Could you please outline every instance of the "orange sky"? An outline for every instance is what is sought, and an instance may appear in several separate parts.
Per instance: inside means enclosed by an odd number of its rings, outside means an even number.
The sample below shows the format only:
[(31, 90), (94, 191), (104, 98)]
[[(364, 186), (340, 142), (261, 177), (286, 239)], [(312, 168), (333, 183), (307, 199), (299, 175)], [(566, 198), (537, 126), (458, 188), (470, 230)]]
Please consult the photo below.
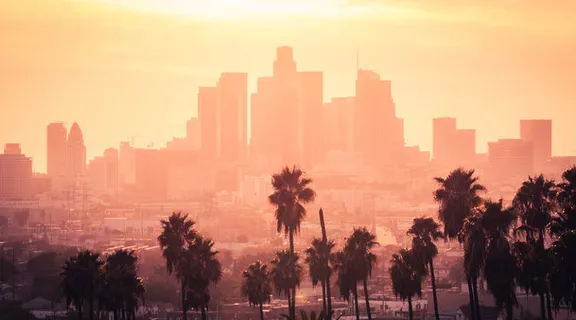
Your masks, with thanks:
[(248, 71), (252, 92), (257, 77), (271, 74), (276, 45), (292, 45), (299, 70), (325, 71), (325, 97), (354, 95), (356, 48), (360, 47), (361, 67), (372, 69), (392, 80), (398, 115), (405, 117), (405, 135), (408, 144), (431, 148), (431, 118), (441, 116), (457, 117), (461, 128), (477, 128), (478, 152), (485, 152), (487, 141), (505, 137), (519, 137), (519, 118), (551, 118), (554, 122), (553, 153), (558, 154), (576, 154), (576, 128), (573, 124), (576, 117), (576, 23), (570, 14), (576, 11), (576, 1), (566, 0), (541, 1), (537, 0), (292, 0), (210, 0), (211, 6), (198, 0), (0, 0), (0, 143), (20, 142), (26, 154), (34, 157), (37, 171), (45, 171), (45, 126), (52, 121), (79, 122), (84, 132), (89, 158), (100, 155), (107, 146), (116, 146), (128, 136), (134, 136), (137, 145), (162, 145), (173, 136), (184, 136), (186, 119), (196, 114), (196, 94), (198, 85), (213, 85), (222, 71)]

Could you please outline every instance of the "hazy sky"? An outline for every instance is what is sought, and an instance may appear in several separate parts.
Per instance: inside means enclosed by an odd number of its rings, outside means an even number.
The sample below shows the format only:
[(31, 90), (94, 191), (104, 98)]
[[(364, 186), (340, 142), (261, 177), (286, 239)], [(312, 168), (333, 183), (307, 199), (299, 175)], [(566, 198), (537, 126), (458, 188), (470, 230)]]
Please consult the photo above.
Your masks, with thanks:
[(360, 67), (374, 70), (392, 81), (397, 113), (405, 119), (405, 136), (408, 144), (431, 150), (431, 118), (442, 116), (457, 117), (461, 128), (477, 128), (477, 151), (486, 152), (486, 142), (505, 137), (519, 137), (519, 118), (553, 118), (553, 153), (558, 154), (576, 154), (576, 21), (576, 0), (349, 0), (36, 0), (0, 0), (0, 143), (20, 142), (26, 154), (34, 157), (34, 168), (45, 171), (45, 126), (52, 121), (78, 122), (84, 133), (89, 159), (133, 135), (137, 145), (162, 145), (173, 136), (184, 136), (186, 119), (196, 115), (197, 86), (213, 85), (222, 71), (249, 72), (250, 91), (254, 90), (257, 77), (271, 74), (276, 46), (293, 45), (299, 70), (324, 71), (324, 98), (354, 95), (356, 49), (360, 48)]

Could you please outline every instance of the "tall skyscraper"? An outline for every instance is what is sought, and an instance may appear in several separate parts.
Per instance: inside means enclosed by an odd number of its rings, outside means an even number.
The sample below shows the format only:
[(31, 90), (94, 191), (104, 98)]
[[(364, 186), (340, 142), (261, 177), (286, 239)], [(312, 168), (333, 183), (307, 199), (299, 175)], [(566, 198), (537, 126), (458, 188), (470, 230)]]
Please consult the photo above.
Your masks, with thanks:
[(451, 145), (453, 142), (453, 138), (457, 129), (456, 118), (434, 118), (433, 121), (433, 158), (435, 162), (443, 163), (444, 164), (450, 161), (451, 157), (452, 149)]
[(32, 160), (24, 155), (22, 153), (18, 144), (6, 144), (4, 154), (0, 154), (0, 199), (11, 200), (17, 200), (28, 199), (32, 194)]
[(323, 135), (323, 145), (327, 151), (332, 150), (338, 150), (349, 153), (353, 151), (354, 127), (355, 97), (338, 97), (336, 98), (332, 98), (330, 102), (324, 105), (323, 118), (323, 126), (324, 130)]
[(490, 176), (501, 181), (504, 179), (524, 179), (527, 175), (532, 174), (533, 168), (533, 148), (532, 143), (519, 139), (501, 139), (496, 142), (488, 142), (488, 155), (490, 170)]
[(457, 129), (457, 122), (455, 118), (435, 118), (433, 121), (433, 158), (436, 164), (446, 167), (454, 168), (459, 167), (473, 167), (476, 161), (476, 134), (475, 130), (469, 129)]
[(356, 150), (363, 155), (365, 163), (375, 166), (386, 166), (401, 163), (404, 144), (403, 127), (403, 119), (397, 118), (395, 112), (395, 104), (391, 92), (391, 82), (387, 80), (381, 80), (378, 74), (369, 70), (358, 70), (358, 74), (356, 82), (355, 143)]
[(74, 123), (71, 128), (68, 136), (67, 147), (67, 162), (68, 178), (71, 180), (84, 176), (86, 172), (86, 149), (83, 138), (83, 134), (78, 124)]
[(324, 152), (321, 150), (322, 142), (321, 138), (323, 125), (323, 119), (322, 115), (323, 111), (323, 72), (317, 72), (307, 71), (305, 72), (298, 72), (298, 95), (297, 122), (298, 148), (299, 152), (302, 156), (302, 166), (309, 168), (316, 163), (323, 159)]
[(227, 162), (235, 162), (245, 160), (247, 155), (247, 139), (248, 137), (247, 124), (248, 117), (247, 112), (247, 73), (223, 73), (217, 85), (217, 97), (218, 144), (218, 155), (220, 160)]
[(187, 125), (187, 134), (186, 139), (189, 145), (192, 150), (198, 150), (200, 147), (200, 123), (198, 118), (192, 118), (188, 120)]
[(277, 140), (275, 139), (277, 127), (275, 122), (269, 120), (274, 118), (276, 112), (277, 112), (275, 100), (275, 87), (274, 78), (270, 77), (260, 77), (257, 81), (257, 91), (251, 95), (251, 116), (250, 155), (251, 158), (261, 164), (272, 165), (273, 158), (279, 155), (276, 149)]
[(51, 178), (61, 178), (67, 175), (66, 165), (67, 143), (67, 131), (63, 123), (52, 123), (47, 126), (47, 175)]
[(119, 163), (119, 169), (118, 167), (119, 175), (119, 182), (121, 185), (126, 184), (135, 184), (135, 150), (130, 142), (120, 142)]
[(534, 169), (537, 171), (541, 171), (544, 164), (552, 158), (552, 120), (520, 120), (520, 136), (522, 140), (532, 143), (533, 149)]
[(201, 153), (208, 159), (214, 160), (218, 158), (219, 142), (219, 119), (220, 117), (218, 109), (218, 92), (216, 87), (200, 87), (198, 93), (198, 113), (200, 124)]

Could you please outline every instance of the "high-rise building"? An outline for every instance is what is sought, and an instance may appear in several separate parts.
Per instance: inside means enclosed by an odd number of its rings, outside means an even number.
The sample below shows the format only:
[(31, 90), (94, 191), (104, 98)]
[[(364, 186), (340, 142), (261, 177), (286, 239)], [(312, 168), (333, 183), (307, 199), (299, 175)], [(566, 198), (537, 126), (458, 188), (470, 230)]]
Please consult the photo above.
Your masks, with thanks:
[(189, 119), (187, 123), (187, 134), (186, 138), (191, 149), (194, 150), (198, 150), (200, 147), (200, 123), (198, 118), (194, 117), (194, 118)]
[(130, 142), (120, 142), (119, 163), (119, 182), (121, 185), (128, 184), (135, 184), (135, 150)]
[(322, 142), (325, 149), (325, 151), (334, 150), (338, 150), (349, 153), (353, 151), (354, 127), (354, 121), (355, 97), (338, 97), (336, 98), (332, 98), (330, 102), (324, 105), (323, 118), (323, 125), (324, 129)]
[(94, 158), (88, 165), (87, 172), (88, 183), (91, 189), (98, 193), (103, 194), (114, 195), (118, 193), (119, 189), (119, 154), (117, 150), (110, 148), (105, 151), (103, 156)]
[(66, 165), (67, 143), (67, 131), (63, 123), (52, 123), (47, 126), (47, 175), (51, 178), (64, 178), (67, 174)]
[(325, 153), (321, 150), (322, 142), (321, 138), (323, 126), (322, 122), (323, 104), (323, 72), (318, 72), (307, 71), (305, 72), (298, 72), (298, 106), (296, 111), (298, 127), (296, 131), (298, 138), (298, 148), (299, 152), (302, 156), (301, 165), (308, 168), (322, 160)]
[(198, 93), (198, 116), (200, 124), (200, 137), (201, 141), (200, 145), (203, 156), (213, 160), (218, 158), (219, 142), (220, 141), (219, 136), (219, 121), (220, 115), (218, 109), (218, 92), (216, 87), (200, 87)]
[(443, 163), (447, 163), (451, 159), (452, 153), (452, 144), (454, 143), (453, 138), (457, 130), (456, 118), (434, 118), (433, 121), (433, 158), (435, 162)]
[(533, 149), (534, 166), (536, 171), (541, 171), (545, 163), (551, 159), (552, 155), (552, 120), (520, 120), (520, 136), (522, 140), (532, 143)]
[(356, 82), (355, 143), (356, 150), (363, 155), (365, 163), (374, 166), (387, 166), (397, 164), (402, 162), (402, 154), (404, 146), (403, 123), (403, 119), (397, 118), (395, 112), (395, 104), (391, 92), (391, 82), (387, 80), (381, 80), (378, 74), (369, 70), (358, 70), (358, 74)]
[(532, 173), (533, 167), (533, 150), (532, 143), (519, 139), (501, 139), (496, 142), (488, 142), (488, 155), (490, 174), (494, 178), (499, 180), (525, 177)]
[[(250, 155), (251, 159), (261, 166), (273, 166), (280, 165), (278, 159), (275, 161), (278, 155), (277, 131), (278, 127), (276, 122), (270, 120), (276, 118), (277, 108), (275, 101), (275, 87), (274, 78), (270, 77), (262, 77), (257, 80), (257, 91), (251, 95), (251, 116)], [(269, 168), (262, 168), (265, 170)]]
[(17, 144), (7, 144), (4, 151), (4, 154), (0, 154), (0, 199), (11, 200), (18, 200), (27, 199), (32, 196), (32, 160), (21, 153), (20, 146)]
[(475, 165), (476, 161), (476, 134), (475, 130), (469, 129), (457, 129), (457, 122), (455, 118), (435, 118), (433, 121), (433, 159), (436, 164), (441, 166), (453, 168), (460, 167), (471, 167)]
[(67, 147), (67, 155), (66, 159), (67, 163), (68, 178), (71, 180), (84, 176), (86, 172), (86, 148), (84, 143), (82, 131), (77, 123), (74, 123), (71, 128), (68, 136)]
[(454, 166), (461, 167), (470, 167), (474, 165), (476, 158), (476, 131), (472, 129), (458, 129), (455, 133), (455, 137), (452, 142), (452, 153), (454, 160)]
[(218, 151), (218, 158), (225, 162), (236, 162), (245, 160), (247, 155), (247, 148), (248, 130), (247, 122), (248, 118), (247, 111), (247, 73), (223, 73), (220, 78), (217, 85), (217, 105), (218, 137), (217, 141)]

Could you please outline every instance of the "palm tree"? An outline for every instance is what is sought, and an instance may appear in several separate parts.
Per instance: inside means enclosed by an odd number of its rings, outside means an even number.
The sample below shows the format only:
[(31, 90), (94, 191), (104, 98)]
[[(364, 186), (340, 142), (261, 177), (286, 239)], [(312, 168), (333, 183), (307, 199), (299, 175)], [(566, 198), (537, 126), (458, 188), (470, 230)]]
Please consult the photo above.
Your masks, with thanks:
[(436, 290), (435, 278), (433, 260), (438, 254), (438, 250), (434, 242), (443, 237), (439, 224), (435, 222), (433, 218), (415, 218), (411, 227), (407, 233), (414, 235), (412, 249), (418, 260), (422, 262), (424, 269), (430, 274), (433, 293), (433, 299), (435, 315), (436, 320), (439, 320), (438, 304)]
[[(285, 294), (288, 299), (288, 304), (289, 312), (293, 301), (295, 298), (292, 288), (297, 287), (300, 283), (302, 271), (302, 267), (298, 263), (299, 258), (297, 254), (293, 254), (289, 251), (283, 250), (277, 252), (275, 258), (270, 263), (272, 267), (270, 275), (275, 288), (278, 294)], [(288, 315), (293, 319), (292, 315)]]
[(181, 287), (182, 317), (186, 320), (187, 311), (186, 292), (187, 284), (184, 275), (185, 268), (184, 264), (184, 253), (186, 249), (195, 238), (197, 233), (193, 228), (195, 222), (189, 219), (187, 214), (178, 213), (174, 213), (166, 220), (160, 220), (163, 229), (162, 233), (158, 236), (158, 241), (164, 258), (166, 262), (166, 269), (169, 275), (175, 271), (176, 278), (180, 281)]
[(484, 264), (486, 253), (486, 246), (487, 242), (485, 233), (482, 224), (482, 219), (480, 214), (475, 215), (467, 218), (462, 229), (459, 237), (459, 241), (464, 244), (464, 265), (465, 273), (469, 281), (469, 289), (471, 284), (473, 299), (474, 308), (470, 310), (473, 311), (475, 319), (480, 320), (481, 318), (477, 289), (477, 280)]
[(559, 236), (559, 237), (553, 244), (550, 250), (553, 256), (553, 266), (549, 276), (550, 291), (555, 301), (555, 307), (558, 309), (562, 303), (569, 307), (572, 311), (576, 311), (576, 230), (567, 230)]
[[(289, 236), (290, 252), (294, 255), (294, 234), (300, 230), (301, 221), (305, 218), (306, 212), (304, 205), (315, 200), (315, 191), (308, 186), (312, 183), (312, 179), (304, 177), (304, 172), (295, 166), (291, 169), (288, 167), (283, 168), (280, 172), (272, 175), (272, 186), (274, 191), (269, 197), (269, 202), (276, 207), (275, 216), (277, 223), (277, 232), (283, 231)], [(295, 303), (294, 298), (289, 308), (290, 317), (294, 318), (296, 314)], [(292, 287), (292, 297), (295, 298), (296, 287)]]
[(515, 277), (517, 273), (516, 264), (516, 260), (511, 251), (509, 240), (510, 230), (516, 218), (514, 212), (510, 209), (503, 209), (502, 198), (498, 202), (488, 201), (484, 202), (484, 208), (482, 214), (482, 224), (488, 243), (484, 266), (484, 273), (486, 280), (488, 289), (494, 297), (497, 307), (506, 309), (508, 319), (513, 320), (513, 308), (517, 302), (515, 292)]
[(353, 264), (352, 264), (349, 251), (338, 251), (334, 256), (334, 269), (337, 274), (337, 283), (339, 287), (340, 294), (346, 301), (350, 301), (350, 296), (353, 295), (354, 299), (354, 307), (357, 320), (360, 320), (359, 311), (358, 297), (357, 286), (357, 274)]
[(206, 311), (210, 298), (209, 286), (220, 281), (222, 275), (221, 264), (217, 257), (218, 251), (214, 251), (214, 242), (210, 239), (206, 239), (201, 236), (197, 235), (184, 253), (184, 264), (186, 267), (184, 274), (185, 281), (188, 285), (188, 301), (191, 307), (201, 311), (202, 320), (206, 320)]
[[(435, 177), (436, 182), (441, 185), (434, 193), (434, 199), (440, 206), (438, 214), (438, 218), (444, 224), (444, 234), (447, 239), (456, 239), (463, 227), (465, 220), (472, 215), (475, 209), (481, 205), (482, 199), (478, 194), (487, 190), (484, 186), (478, 183), (478, 178), (474, 176), (475, 171), (459, 168), (450, 172), (446, 178)], [(473, 292), (473, 286), (472, 279), (468, 277), (468, 283), (471, 313), (474, 320), (476, 313), (474, 307), (476, 299)]]
[(67, 305), (74, 304), (79, 316), (81, 320), (83, 315), (82, 306), (87, 302), (88, 308), (89, 319), (92, 320), (94, 315), (93, 310), (94, 301), (97, 295), (101, 285), (102, 276), (102, 272), (101, 268), (103, 264), (98, 253), (94, 253), (88, 250), (84, 250), (66, 260), (61, 274), (62, 278), (61, 286), (67, 298)]
[(560, 208), (557, 216), (552, 218), (552, 221), (550, 227), (550, 232), (554, 235), (558, 237), (564, 232), (570, 230), (576, 230), (576, 165), (563, 173), (562, 177), (563, 181), (557, 185), (558, 189), (557, 202)]
[(552, 218), (552, 213), (555, 208), (556, 192), (555, 184), (553, 180), (545, 179), (543, 175), (534, 177), (530, 177), (524, 182), (517, 192), (513, 200), (513, 206), (520, 218), (522, 223), (522, 231), (526, 233), (527, 242), (535, 244), (540, 266), (536, 269), (540, 270), (538, 277), (537, 291), (540, 296), (542, 307), (545, 297), (548, 313), (548, 318), (552, 320), (552, 314), (550, 298), (546, 283), (547, 265), (550, 263), (548, 254), (545, 251), (545, 245), (544, 241), (546, 234), (546, 229)]
[(324, 218), (324, 214), (322, 208), (320, 208), (319, 213), (319, 217), (322, 235), (322, 240), (326, 249), (331, 249), (324, 252), (325, 257), (324, 262), (326, 269), (330, 271), (326, 275), (325, 281), (326, 293), (326, 306), (327, 312), (325, 312), (326, 317), (331, 320), (333, 314), (332, 309), (331, 286), (330, 279), (332, 272), (330, 264), (331, 262), (333, 265), (333, 255), (331, 252), (332, 247), (333, 249), (334, 243), (332, 240), (328, 241), (327, 235)]
[(412, 320), (413, 316), (412, 297), (417, 296), (421, 297), (422, 293), (421, 290), (422, 274), (416, 258), (411, 250), (402, 249), (398, 254), (394, 254), (391, 261), (391, 266), (389, 270), (392, 281), (392, 288), (395, 295), (403, 300), (408, 300), (409, 312), (409, 319)]
[(123, 319), (132, 317), (135, 318), (135, 312), (138, 305), (138, 301), (143, 299), (145, 291), (142, 281), (137, 274), (137, 263), (138, 259), (134, 251), (122, 250), (118, 250), (107, 257), (106, 262), (103, 269), (105, 282), (105, 287), (103, 291), (103, 299), (109, 310), (113, 312), (115, 320), (120, 312)]
[(243, 281), (241, 289), (243, 296), (248, 298), (249, 304), (254, 306), (258, 306), (260, 310), (260, 316), (261, 320), (264, 320), (263, 304), (270, 300), (270, 296), (272, 292), (271, 285), (266, 264), (263, 264), (258, 261), (249, 266), (248, 269), (243, 272)]
[(365, 228), (355, 228), (351, 236), (347, 240), (344, 250), (348, 255), (350, 262), (354, 265), (355, 273), (354, 273), (356, 282), (362, 281), (364, 290), (365, 301), (367, 310), (368, 319), (371, 320), (371, 314), (368, 291), (367, 281), (371, 274), (374, 264), (376, 264), (377, 260), (376, 256), (370, 251), (379, 244), (376, 241), (376, 236), (370, 232)]
[(325, 243), (321, 238), (314, 238), (311, 246), (305, 252), (306, 256), (305, 263), (309, 265), (309, 272), (312, 283), (314, 287), (320, 282), (322, 287), (323, 307), (324, 314), (327, 314), (327, 288), (328, 284), (326, 279), (329, 279), (332, 271), (330, 264), (332, 255), (331, 252), (335, 245), (334, 241), (329, 241)]

